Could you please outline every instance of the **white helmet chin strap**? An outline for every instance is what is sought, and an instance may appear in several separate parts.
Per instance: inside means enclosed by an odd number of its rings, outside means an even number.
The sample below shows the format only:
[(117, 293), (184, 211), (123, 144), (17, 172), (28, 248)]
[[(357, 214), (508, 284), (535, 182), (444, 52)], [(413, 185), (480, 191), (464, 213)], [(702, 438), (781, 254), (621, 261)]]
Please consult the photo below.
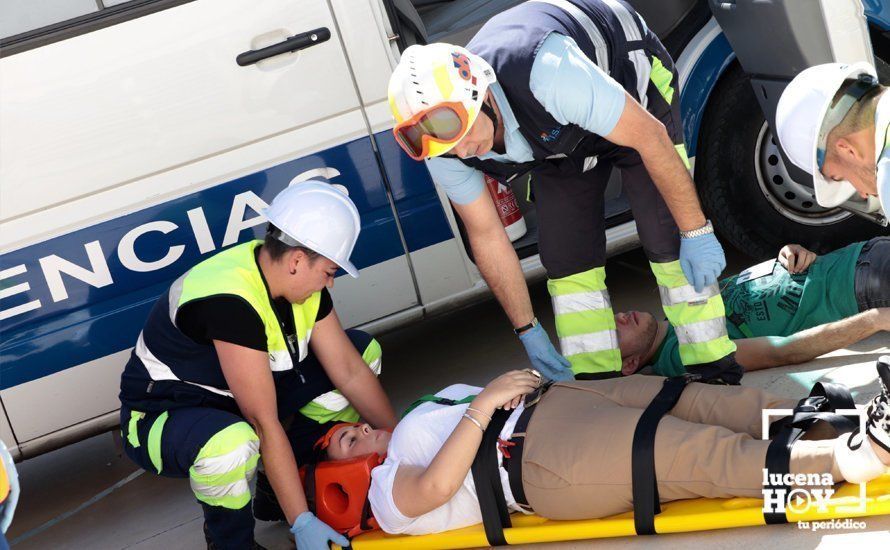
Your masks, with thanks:
[(271, 224), (267, 232), (267, 233), (277, 240), (288, 246), (293, 247), (297, 247), (308, 248), (308, 247), (286, 234), (280, 229)]
[(872, 195), (868, 194), (867, 197), (867, 201), (866, 212), (876, 212), (881, 210), (881, 204), (880, 199), (878, 195)]

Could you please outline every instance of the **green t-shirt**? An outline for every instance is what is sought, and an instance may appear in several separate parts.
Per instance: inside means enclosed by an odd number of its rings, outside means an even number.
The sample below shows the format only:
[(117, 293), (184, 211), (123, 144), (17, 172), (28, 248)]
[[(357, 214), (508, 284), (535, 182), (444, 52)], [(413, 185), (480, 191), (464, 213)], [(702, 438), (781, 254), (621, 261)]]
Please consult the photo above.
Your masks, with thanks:
[[(855, 266), (865, 242), (859, 242), (817, 258), (805, 273), (792, 275), (776, 261), (772, 274), (739, 283), (738, 275), (721, 281), (721, 292), (726, 312), (728, 336), (732, 339), (765, 336), (787, 336), (818, 325), (839, 320), (858, 313), (854, 284)], [(654, 356), (653, 369), (657, 375), (676, 376), (685, 372), (679, 353), (679, 344), (673, 327), (669, 327), (665, 339)]]

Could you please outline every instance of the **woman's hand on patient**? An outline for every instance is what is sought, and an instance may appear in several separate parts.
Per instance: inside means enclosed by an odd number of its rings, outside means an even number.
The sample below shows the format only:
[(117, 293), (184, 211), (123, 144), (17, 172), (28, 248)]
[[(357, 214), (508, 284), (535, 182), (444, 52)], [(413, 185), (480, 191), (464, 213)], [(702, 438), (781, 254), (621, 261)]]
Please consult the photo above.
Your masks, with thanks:
[(502, 407), (506, 410), (510, 410), (518, 406), (524, 395), (532, 392), (539, 386), (541, 378), (525, 370), (513, 370), (505, 373), (491, 381), (476, 398), (480, 405), (485, 405), (493, 410)]

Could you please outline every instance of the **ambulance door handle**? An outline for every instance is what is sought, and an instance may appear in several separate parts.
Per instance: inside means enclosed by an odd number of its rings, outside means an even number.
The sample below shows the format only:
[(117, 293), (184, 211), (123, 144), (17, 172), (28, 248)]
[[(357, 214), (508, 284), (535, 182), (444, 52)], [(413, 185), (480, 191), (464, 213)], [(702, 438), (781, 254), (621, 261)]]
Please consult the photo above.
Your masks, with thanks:
[(272, 57), (286, 53), (302, 50), (316, 45), (325, 42), (331, 38), (331, 34), (329, 28), (319, 28), (314, 30), (295, 35), (279, 43), (256, 50), (251, 50), (241, 53), (236, 58), (236, 63), (240, 66), (247, 66), (267, 58)]

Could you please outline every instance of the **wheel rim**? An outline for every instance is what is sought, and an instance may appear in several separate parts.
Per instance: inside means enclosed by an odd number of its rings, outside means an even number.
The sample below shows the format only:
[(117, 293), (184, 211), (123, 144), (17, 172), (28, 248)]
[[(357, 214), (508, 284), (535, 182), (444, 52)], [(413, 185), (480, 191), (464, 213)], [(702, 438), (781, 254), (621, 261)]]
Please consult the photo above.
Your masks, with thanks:
[(812, 188), (793, 180), (787, 170), (769, 125), (765, 121), (758, 135), (755, 151), (755, 165), (758, 184), (763, 195), (775, 210), (784, 217), (797, 223), (813, 226), (822, 226), (837, 223), (851, 216), (851, 213), (838, 208), (823, 208), (815, 201)]

